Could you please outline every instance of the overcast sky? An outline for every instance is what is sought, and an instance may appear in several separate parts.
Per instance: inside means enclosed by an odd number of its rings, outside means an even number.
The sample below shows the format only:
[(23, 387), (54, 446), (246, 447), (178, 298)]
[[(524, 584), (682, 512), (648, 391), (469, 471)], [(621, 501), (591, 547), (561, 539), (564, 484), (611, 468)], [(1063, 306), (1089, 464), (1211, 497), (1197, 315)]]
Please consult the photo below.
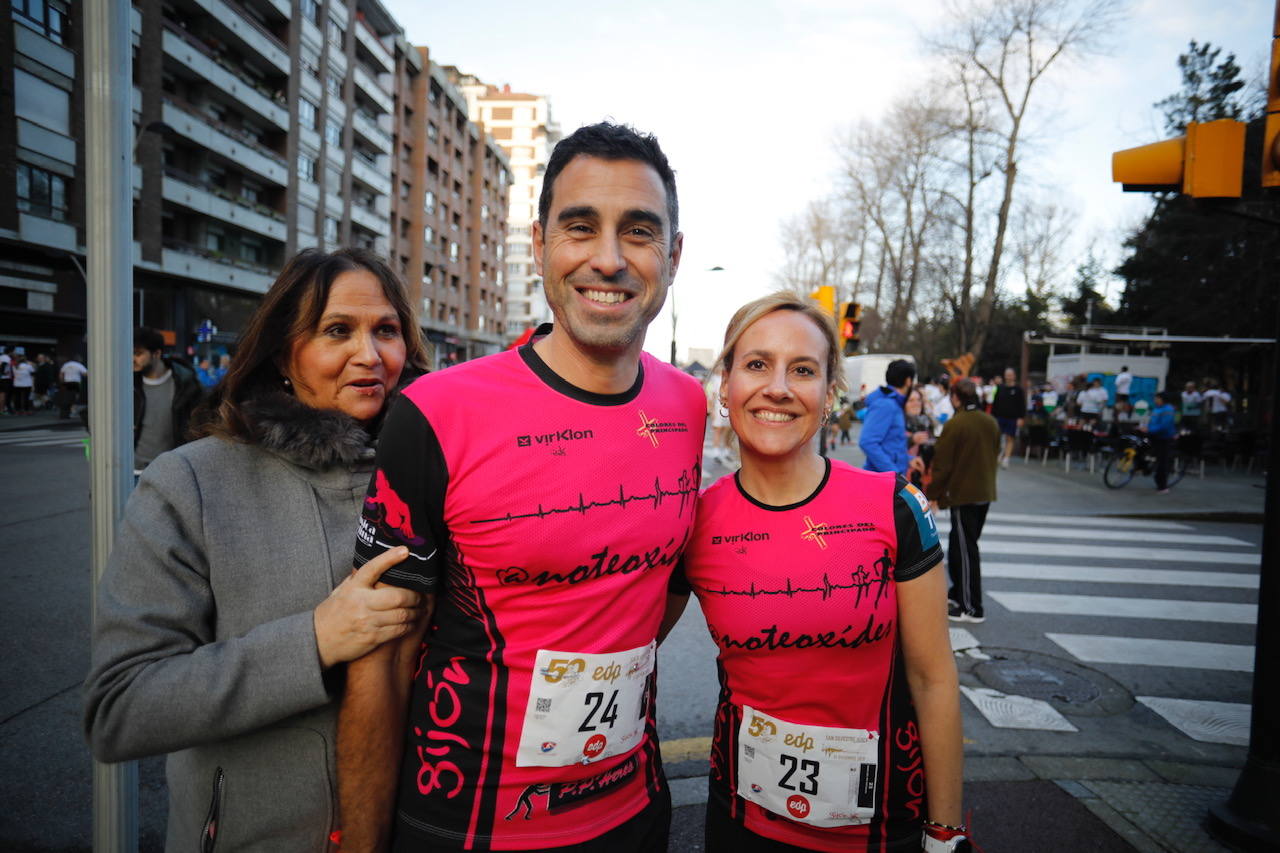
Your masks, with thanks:
[[(716, 348), (734, 308), (771, 289), (771, 275), (782, 266), (778, 223), (830, 191), (837, 163), (832, 142), (859, 119), (876, 120), (896, 97), (931, 82), (930, 61), (921, 42), (942, 5), (932, 0), (649, 0), (643, 3), (552, 4), (490, 0), (426, 3), (416, 0), (384, 0), (412, 43), (429, 45), (435, 62), (458, 66), (490, 83), (550, 96), (554, 116), (565, 131), (608, 117), (656, 133), (677, 173), (685, 253), (676, 282), (679, 356), (690, 347)], [(1175, 60), (1192, 38), (1233, 51), (1249, 79), (1260, 79), (1270, 51), (1272, 0), (1132, 0), (1108, 55), (1057, 68), (1037, 97), (1034, 146), (1024, 152), (1019, 174), (1027, 189), (1058, 199), (1074, 215), (1067, 256), (1075, 262), (1091, 244), (1111, 265), (1121, 257), (1120, 240), (1150, 206), (1149, 197), (1123, 194), (1110, 180), (1110, 152), (1164, 137), (1161, 118), (1151, 105), (1181, 87)], [(646, 348), (664, 358), (669, 354), (671, 319), (666, 308), (650, 328)]]

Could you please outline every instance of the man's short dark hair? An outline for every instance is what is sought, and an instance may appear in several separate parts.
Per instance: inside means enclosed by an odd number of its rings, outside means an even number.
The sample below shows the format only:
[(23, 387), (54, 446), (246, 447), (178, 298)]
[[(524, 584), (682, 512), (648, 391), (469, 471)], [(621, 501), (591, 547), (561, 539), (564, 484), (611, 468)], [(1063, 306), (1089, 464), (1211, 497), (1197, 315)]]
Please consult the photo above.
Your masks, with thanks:
[(899, 388), (904, 385), (907, 381), (915, 378), (916, 374), (915, 366), (911, 362), (904, 359), (899, 359), (891, 362), (886, 369), (885, 380), (888, 387)]
[(1157, 391), (1154, 396), (1155, 400), (1162, 404), (1170, 403), (1171, 396), (1167, 391)]
[(155, 330), (148, 327), (139, 326), (135, 328), (133, 340), (134, 350), (142, 349), (148, 352), (162, 351), (164, 347), (164, 340), (162, 335)]
[(955, 396), (961, 407), (977, 404), (977, 392), (975, 384), (972, 379), (962, 378), (952, 384), (951, 393)]
[(678, 231), (678, 201), (674, 174), (654, 135), (640, 133), (631, 127), (606, 121), (581, 127), (555, 145), (543, 176), (543, 182), (538, 208), (539, 223), (545, 232), (552, 202), (554, 183), (560, 172), (577, 156), (589, 156), (611, 161), (628, 160), (640, 161), (652, 167), (661, 179), (665, 191), (671, 240)]

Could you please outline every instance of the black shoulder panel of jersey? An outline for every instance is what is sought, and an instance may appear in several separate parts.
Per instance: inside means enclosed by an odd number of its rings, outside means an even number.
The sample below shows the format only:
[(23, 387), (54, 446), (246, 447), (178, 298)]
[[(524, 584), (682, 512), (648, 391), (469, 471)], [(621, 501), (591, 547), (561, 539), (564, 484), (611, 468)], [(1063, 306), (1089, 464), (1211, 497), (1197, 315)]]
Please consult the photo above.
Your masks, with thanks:
[(375, 467), (363, 505), (353, 564), (358, 567), (392, 547), (407, 546), (411, 554), (403, 561), (382, 574), (383, 582), (424, 592), (436, 592), (445, 566), (444, 552), (449, 540), (443, 517), (445, 491), (448, 483), (447, 465), (437, 436), (429, 421), (411, 400), (402, 397), (393, 403), (380, 431)]
[(894, 487), (894, 516), (898, 548), (894, 580), (900, 582), (912, 579), (922, 574), (942, 560), (943, 555), (935, 522), (922, 492), (911, 484), (901, 475), (897, 475)]

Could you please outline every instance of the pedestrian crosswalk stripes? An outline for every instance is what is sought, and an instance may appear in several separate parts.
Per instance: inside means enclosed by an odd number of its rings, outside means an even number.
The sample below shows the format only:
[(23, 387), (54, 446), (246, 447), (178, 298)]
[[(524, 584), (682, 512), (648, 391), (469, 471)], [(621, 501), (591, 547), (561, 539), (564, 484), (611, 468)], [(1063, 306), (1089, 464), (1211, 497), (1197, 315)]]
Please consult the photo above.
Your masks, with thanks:
[(1080, 660), (1086, 662), (1253, 672), (1254, 647), (1250, 646), (1183, 640), (1168, 640), (1118, 636), (1054, 633), (1045, 633), (1046, 637)]
[(1183, 570), (1146, 569), (1112, 566), (1083, 566), (1077, 565), (983, 561), (982, 570), (983, 578), (1010, 578), (1047, 581), (1065, 581), (1089, 583), (1127, 584), (1255, 589), (1259, 586), (1259, 575), (1248, 573)]
[(9, 447), (83, 447), (83, 442), (87, 435), (83, 430), (47, 429), (35, 429), (31, 430), (18, 430), (0, 434), (0, 448)]
[(980, 543), (980, 551), (984, 559), (989, 555), (1016, 555), (1073, 559), (1120, 560), (1132, 560), (1148, 562), (1164, 562), (1241, 565), (1258, 566), (1259, 559), (1256, 553), (1246, 553), (1189, 549), (1086, 545), (1071, 543), (1031, 541), (988, 541), (984, 535)]
[[(1108, 672), (1125, 683), (1161, 683), (1165, 697), (1139, 697), (1139, 701), (1185, 737), (1221, 744), (1240, 744), (1248, 705), (1184, 697), (1203, 694), (1196, 686), (1198, 669), (1221, 674), (1252, 674), (1255, 650), (1251, 644), (1232, 643), (1257, 622), (1260, 555), (1257, 545), (1237, 535), (1218, 535), (1181, 522), (992, 512), (980, 538), (987, 622), (967, 629), (973, 634), (958, 638), (952, 628), (952, 646), (960, 658), (988, 659), (980, 642), (993, 642), (992, 628), (1020, 616), (1059, 657), (1106, 671), (1109, 666), (1142, 668)], [(976, 687), (966, 678), (965, 702), (994, 728), (1061, 730), (1061, 723), (1029, 698)], [(939, 516), (939, 531), (945, 536), (949, 526), (945, 512)], [(1125, 674), (1169, 668), (1158, 676)], [(1247, 697), (1242, 683), (1238, 696), (1219, 696), (1214, 699)], [(1166, 639), (1177, 625), (1175, 635), (1197, 639)]]
[(1239, 624), (1254, 624), (1258, 607), (1254, 604), (1103, 596), (994, 591), (987, 595), (1007, 609), (1015, 612), (1124, 618), (1211, 622)]
[[(1189, 530), (1193, 527), (1186, 523), (1169, 520), (1149, 519), (1136, 519), (1074, 515), (1012, 513), (993, 511), (987, 515), (988, 522), (1008, 522), (1033, 524), (1042, 527), (1054, 526), (1083, 527), (1090, 529), (1107, 528), (1122, 528), (1134, 530)], [(947, 514), (945, 510), (940, 514), (945, 518)]]
[[(1215, 535), (1176, 533), (1147, 530), (1100, 529), (1086, 531), (1042, 526), (1034, 528), (1009, 524), (986, 524), (981, 535), (984, 540), (992, 536), (1002, 536), (1028, 538), (1083, 540), (1091, 542), (1151, 543), (1164, 546), (1180, 545), (1214, 545), (1251, 547), (1250, 543), (1234, 537)], [(949, 522), (938, 522), (939, 532), (949, 532)]]

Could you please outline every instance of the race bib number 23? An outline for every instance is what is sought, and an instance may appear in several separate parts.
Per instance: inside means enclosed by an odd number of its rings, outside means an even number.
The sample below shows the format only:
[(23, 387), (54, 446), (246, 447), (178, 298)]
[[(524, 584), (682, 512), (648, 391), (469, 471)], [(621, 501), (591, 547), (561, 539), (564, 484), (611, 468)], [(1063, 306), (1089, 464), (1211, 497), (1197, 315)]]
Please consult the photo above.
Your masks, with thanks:
[(878, 786), (878, 734), (866, 730), (794, 724), (744, 705), (738, 741), (738, 795), (774, 813), (812, 826), (827, 827), (867, 823), (874, 815)]
[(613, 653), (587, 653), (538, 650), (516, 760), (517, 766), (542, 766), (553, 767), (588, 763), (627, 752), (639, 745), (645, 732), (649, 675), (655, 670), (655, 644)]

